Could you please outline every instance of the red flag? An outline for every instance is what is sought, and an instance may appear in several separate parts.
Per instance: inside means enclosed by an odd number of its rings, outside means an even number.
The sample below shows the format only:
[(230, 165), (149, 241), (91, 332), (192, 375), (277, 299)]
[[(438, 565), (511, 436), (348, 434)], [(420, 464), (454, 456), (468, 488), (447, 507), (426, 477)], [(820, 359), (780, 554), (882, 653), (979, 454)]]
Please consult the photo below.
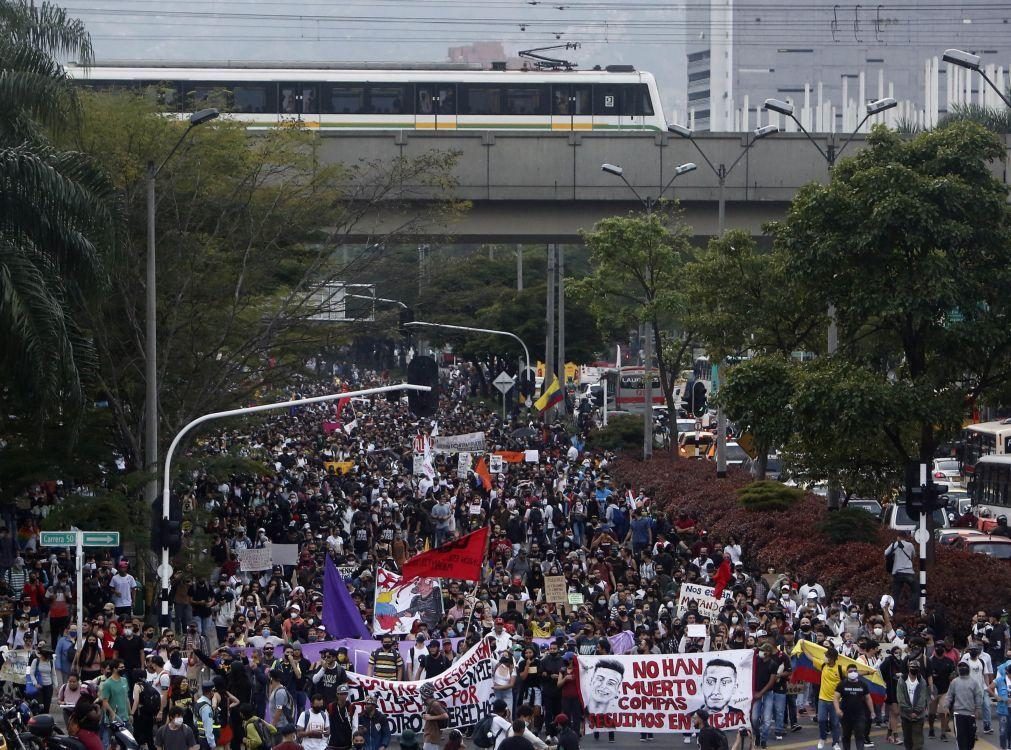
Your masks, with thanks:
[(732, 577), (731, 563), (729, 557), (724, 557), (722, 562), (713, 578), (715, 584), (714, 597), (719, 600), (724, 590)]
[(484, 527), (476, 531), (411, 558), (403, 566), (402, 575), (404, 580), (420, 577), (432, 577), (474, 581), (480, 581), (483, 563), (485, 558), (489, 527)]
[(486, 491), (490, 491), (492, 487), (492, 478), (485, 459), (483, 456), (479, 458), (474, 470), (480, 479)]

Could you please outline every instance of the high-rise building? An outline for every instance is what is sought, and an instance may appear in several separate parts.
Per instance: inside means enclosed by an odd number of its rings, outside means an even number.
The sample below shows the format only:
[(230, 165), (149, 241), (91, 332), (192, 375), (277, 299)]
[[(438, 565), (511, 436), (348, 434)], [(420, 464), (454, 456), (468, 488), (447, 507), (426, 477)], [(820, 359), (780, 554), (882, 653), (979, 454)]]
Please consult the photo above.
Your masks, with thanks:
[(824, 132), (850, 131), (861, 119), (866, 101), (891, 96), (901, 105), (879, 117), (892, 124), (902, 121), (928, 127), (954, 103), (976, 102), (990, 106), (1003, 106), (977, 74), (939, 62), (943, 49), (955, 47), (979, 54), (1002, 90), (1007, 87), (1011, 53), (1011, 5), (970, 2), (934, 3), (929, 0), (892, 6), (843, 4), (829, 0), (800, 0), (794, 4), (752, 0), (689, 0), (686, 10), (686, 75), (687, 107), (675, 117), (698, 130), (729, 131), (750, 129), (771, 121), (791, 130), (792, 122), (783, 122), (761, 109), (766, 97), (789, 101), (806, 128)]

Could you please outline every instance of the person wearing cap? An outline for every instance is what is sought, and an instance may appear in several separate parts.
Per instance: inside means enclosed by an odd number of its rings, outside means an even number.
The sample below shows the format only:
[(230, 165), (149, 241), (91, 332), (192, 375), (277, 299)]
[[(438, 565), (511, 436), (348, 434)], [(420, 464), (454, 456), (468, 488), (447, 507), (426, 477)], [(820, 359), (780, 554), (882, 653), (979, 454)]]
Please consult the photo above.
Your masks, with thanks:
[(978, 681), (972, 675), (968, 662), (959, 662), (957, 669), (958, 676), (949, 685), (946, 702), (948, 714), (953, 716), (954, 731), (958, 750), (972, 750), (976, 737), (976, 720), (981, 714), (987, 699)]
[(336, 688), (334, 701), (329, 704), (327, 710), (330, 723), (330, 734), (327, 747), (336, 750), (347, 750), (351, 747), (354, 729), (356, 722), (356, 707), (349, 699), (349, 687), (345, 684), (341, 684)]
[(559, 750), (579, 750), (579, 736), (570, 724), (569, 717), (564, 713), (559, 713), (554, 718), (554, 723), (557, 728), (557, 732), (556, 739)]
[(139, 585), (135, 578), (129, 573), (129, 563), (125, 560), (121, 560), (118, 565), (117, 574), (110, 579), (109, 586), (112, 592), (112, 602), (115, 608), (116, 615), (122, 617), (131, 617), (133, 610), (134, 602)]
[(423, 723), (424, 750), (439, 750), (442, 737), (442, 729), (448, 726), (450, 717), (446, 705), (436, 698), (435, 689), (431, 683), (424, 683), (418, 690), (424, 704), (424, 709), (422, 717)]
[(924, 723), (929, 702), (929, 689), (926, 682), (921, 675), (921, 666), (919, 661), (909, 661), (906, 678), (899, 681), (897, 688), (897, 699), (902, 729), (903, 743), (906, 750), (922, 750), (924, 739)]
[(338, 687), (345, 684), (348, 680), (347, 672), (344, 666), (337, 663), (335, 650), (327, 648), (321, 652), (321, 661), (315, 665), (315, 670), (312, 675), (313, 689), (322, 694), (325, 701), (328, 705), (335, 700)]
[(420, 744), (417, 735), (414, 731), (408, 728), (402, 732), (399, 739), (399, 743), (401, 750), (419, 750)]
[[(994, 677), (994, 670), (989, 654), (984, 652), (980, 643), (976, 642), (970, 642), (966, 652), (962, 655), (959, 664), (968, 664), (971, 678), (975, 680), (985, 694)], [(992, 710), (989, 700), (984, 700), (981, 712), (981, 716), (983, 723), (983, 734), (992, 734)]]
[(427, 642), (427, 654), (420, 657), (418, 665), (413, 678), (414, 680), (433, 679), (450, 668), (452, 655), (448, 657), (440, 650), (440, 643), (437, 639), (433, 639)]
[(494, 627), (491, 633), (487, 637), (493, 639), (496, 653), (498, 655), (510, 650), (512, 646), (512, 634), (505, 629), (505, 621), (501, 616), (494, 619)]
[(391, 737), (391, 726), (387, 717), (377, 708), (377, 698), (373, 695), (367, 695), (363, 707), (356, 715), (356, 732), (361, 732), (365, 739), (364, 750), (387, 750)]
[(196, 723), (197, 736), (202, 750), (210, 750), (217, 745), (217, 734), (221, 731), (213, 704), (213, 695), (215, 688), (214, 681), (206, 680), (201, 685), (201, 694), (194, 705), (194, 716)]

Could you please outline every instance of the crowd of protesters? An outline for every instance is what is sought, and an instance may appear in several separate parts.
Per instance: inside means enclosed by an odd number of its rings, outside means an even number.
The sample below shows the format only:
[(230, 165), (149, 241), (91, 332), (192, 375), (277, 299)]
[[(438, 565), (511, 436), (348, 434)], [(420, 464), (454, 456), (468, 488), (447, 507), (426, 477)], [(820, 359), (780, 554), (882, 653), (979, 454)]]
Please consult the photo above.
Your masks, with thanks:
[[(326, 553), (345, 571), (351, 594), (366, 623), (370, 623), (377, 565), (394, 571), (424, 548), (489, 525), (492, 539), (482, 582), (443, 581), (444, 613), (434, 624), (417, 626), (411, 660), (403, 660), (390, 635), (369, 661), (372, 674), (393, 679), (432, 678), (484, 636), (495, 640), (494, 710), (504, 726), (495, 747), (518, 750), (552, 741), (572, 750), (582, 741), (615, 742), (614, 733), (585, 732), (573, 656), (622, 652), (657, 654), (755, 648), (753, 742), (763, 748), (799, 730), (804, 719), (819, 722), (819, 744), (871, 746), (871, 726), (887, 726), (886, 741), (919, 749), (925, 724), (931, 736), (957, 732), (961, 749), (969, 750), (970, 718), (980, 715), (985, 733), (998, 716), (1001, 748), (1011, 750), (1008, 721), (1008, 632), (1005, 613), (979, 612), (969, 633), (948, 633), (943, 611), (920, 617), (885, 594), (879, 601), (855, 601), (847, 590), (826, 591), (815, 576), (800, 579), (788, 571), (758, 570), (738, 540), (708, 534), (704, 510), (674, 517), (644, 488), (620, 483), (611, 473), (614, 455), (586, 448), (586, 435), (515, 411), (508, 421), (471, 399), (475, 374), (464, 368), (446, 372), (441, 410), (428, 420), (411, 416), (405, 401), (382, 398), (351, 402), (338, 415), (333, 403), (290, 410), (219, 431), (207, 430), (188, 452), (204, 463), (228, 455), (260, 462), (266, 470), (220, 477), (198, 472), (176, 497), (196, 526), (177, 558), (169, 595), (171, 625), (156, 626), (157, 591), (140, 589), (140, 563), (119, 550), (88, 556), (84, 569), (84, 601), (75, 602), (73, 556), (39, 546), (38, 523), (64, 492), (60, 483), (39, 484), (20, 497), (0, 534), (0, 591), (11, 601), (5, 644), (32, 652), (28, 682), (39, 705), (60, 711), (90, 750), (110, 746), (110, 720), (126, 721), (142, 745), (173, 750), (185, 748), (387, 750), (391, 728), (373, 701), (351, 704), (344, 681), (354, 667), (345, 648), (325, 649), (316, 662), (303, 655), (304, 644), (330, 640), (321, 620), (322, 562)], [(434, 478), (413, 475), (412, 447), (415, 436), (435, 430), (442, 436), (483, 431), (488, 449), (537, 449), (537, 460), (507, 464), (488, 490), (474, 473), (458, 478), (456, 455), (436, 455)], [(677, 610), (678, 591), (684, 583), (710, 584), (725, 559), (732, 570), (731, 599), (714, 618)], [(421, 737), (406, 731), (397, 740), (402, 748), (458, 747), (467, 738), (446, 728), (439, 701), (431, 700)], [(239, 570), (238, 552), (272, 543), (298, 544), (298, 563), (253, 574)], [(791, 684), (791, 652), (799, 639), (828, 647), (820, 686)], [(296, 395), (305, 396), (386, 383), (381, 373), (346, 367), (331, 382), (301, 385)], [(561, 575), (582, 605), (562, 606), (545, 602), (545, 577)], [(857, 679), (861, 670), (881, 673), (888, 691), (884, 705), (872, 705)], [(684, 742), (706, 742), (705, 718)], [(688, 637), (688, 625), (706, 623), (706, 638)], [(84, 606), (84, 632), (78, 633), (74, 612)], [(838, 654), (862, 666), (837, 669)], [(346, 473), (326, 465), (351, 461)]]

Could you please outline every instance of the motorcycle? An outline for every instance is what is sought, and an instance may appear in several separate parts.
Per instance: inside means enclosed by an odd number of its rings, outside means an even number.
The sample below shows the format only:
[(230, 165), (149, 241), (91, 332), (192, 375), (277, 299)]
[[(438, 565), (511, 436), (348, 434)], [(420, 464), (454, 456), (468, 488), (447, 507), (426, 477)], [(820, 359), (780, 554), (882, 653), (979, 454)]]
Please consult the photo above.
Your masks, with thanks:
[(139, 750), (139, 745), (131, 731), (124, 722), (117, 719), (112, 721), (109, 726), (111, 738), (111, 744), (118, 747), (121, 750)]
[(21, 738), (29, 750), (85, 750), (84, 744), (78, 739), (62, 733), (55, 725), (53, 717), (47, 714), (40, 714), (29, 718), (27, 726), (29, 732), (21, 734)]
[(17, 702), (6, 701), (0, 704), (0, 750), (28, 750), (21, 736), (24, 730), (24, 720), (21, 707)]

